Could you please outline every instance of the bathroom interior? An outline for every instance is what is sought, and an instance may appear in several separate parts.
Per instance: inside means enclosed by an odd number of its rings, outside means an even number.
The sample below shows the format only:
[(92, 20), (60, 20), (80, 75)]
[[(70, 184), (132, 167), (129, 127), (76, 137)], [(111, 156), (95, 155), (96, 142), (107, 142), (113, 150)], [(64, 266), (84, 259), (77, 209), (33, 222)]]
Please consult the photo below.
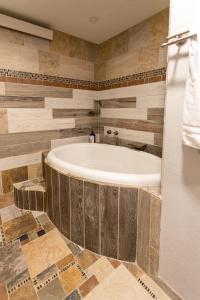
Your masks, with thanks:
[(198, 38), (200, 23), (198, 13), (200, 5), (197, 0), (50, 0), (0, 0), (0, 300), (122, 300), (200, 300), (199, 280), (200, 276), (200, 167), (200, 76), (199, 43)]

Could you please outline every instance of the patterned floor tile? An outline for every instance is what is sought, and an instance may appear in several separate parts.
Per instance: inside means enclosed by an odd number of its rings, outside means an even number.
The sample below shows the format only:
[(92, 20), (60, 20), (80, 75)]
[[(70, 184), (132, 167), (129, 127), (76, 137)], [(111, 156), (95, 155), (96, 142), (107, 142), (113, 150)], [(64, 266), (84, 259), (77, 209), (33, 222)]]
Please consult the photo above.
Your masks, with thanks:
[(68, 294), (71, 292), (82, 283), (85, 279), (82, 274), (78, 267), (74, 264), (65, 271), (60, 274), (59, 277), (61, 283), (66, 293)]
[(115, 270), (114, 268), (107, 258), (103, 257), (102, 257), (99, 259), (91, 265), (88, 269), (89, 273), (90, 273), (96, 276), (97, 280), (100, 282), (104, 280), (109, 274)]
[(25, 260), (22, 254), (20, 242), (19, 241), (15, 241), (10, 244), (0, 248), (0, 282), (6, 281), (25, 271), (27, 268)]
[(74, 256), (76, 256), (80, 255), (82, 251), (80, 247), (72, 242), (70, 240), (67, 244), (68, 246), (71, 250)]
[(59, 270), (58, 269), (56, 265), (53, 265), (49, 267), (39, 274), (34, 278), (33, 279), (34, 284), (37, 288), (38, 289), (42, 288), (44, 285), (48, 284), (48, 282), (52, 281), (57, 275)]
[(90, 292), (91, 292), (93, 288), (95, 288), (98, 284), (99, 283), (96, 277), (94, 275), (91, 277), (80, 286), (79, 289), (81, 296), (84, 297)]
[(58, 278), (55, 279), (45, 286), (45, 287), (38, 291), (38, 296), (40, 300), (61, 300), (65, 297), (65, 293), (60, 282)]
[(13, 219), (3, 224), (4, 234), (5, 232), (6, 241), (9, 242), (18, 238), (29, 231), (34, 229), (37, 228), (37, 224), (32, 214), (30, 213), (26, 213), (19, 217)]
[(9, 296), (10, 300), (38, 300), (38, 298), (34, 289), (33, 284), (31, 281), (29, 281), (21, 287), (19, 288), (11, 294)]
[(73, 254), (71, 254), (67, 256), (62, 259), (56, 263), (57, 266), (59, 270), (61, 270), (66, 266), (73, 261), (74, 261), (75, 257), (74, 258)]
[(74, 290), (71, 294), (66, 297), (65, 300), (81, 300), (82, 298), (78, 292), (77, 290)]
[(155, 295), (155, 299), (170, 300), (170, 298), (151, 278), (144, 273), (139, 277), (138, 281), (146, 290), (151, 296)]
[(114, 268), (117, 268), (122, 262), (116, 259), (108, 258), (110, 262)]
[(144, 271), (137, 265), (135, 263), (131, 263), (125, 262), (123, 263), (125, 266), (136, 279), (138, 279), (142, 274), (143, 276)]
[(9, 293), (12, 292), (30, 280), (30, 276), (28, 271), (26, 268), (25, 270), (19, 273), (7, 280), (7, 288)]
[(116, 269), (101, 283), (94, 288), (84, 299), (85, 300), (117, 300), (121, 299), (126, 300), (152, 300), (152, 297), (150, 296), (130, 273), (125, 267), (124, 265), (121, 265)]
[(87, 268), (92, 264), (98, 259), (96, 255), (90, 251), (86, 250), (85, 250), (81, 252), (79, 256), (77, 256), (77, 262), (78, 262), (80, 266), (83, 270)]
[(10, 205), (10, 206), (0, 209), (0, 212), (2, 223), (4, 223), (8, 221), (17, 217), (21, 216), (21, 212), (20, 209), (19, 209), (14, 205)]
[(5, 194), (1, 196), (0, 197), (0, 209), (6, 207), (7, 207), (14, 204), (13, 193), (11, 192), (6, 194)]
[(35, 277), (35, 276), (43, 271), (50, 266), (54, 264), (71, 253), (70, 249), (67, 246), (61, 237), (56, 228), (46, 234), (34, 240), (23, 246), (22, 245), (22, 250), (25, 257), (26, 261), (31, 277)]
[(8, 295), (6, 285), (5, 283), (1, 283), (0, 286), (0, 299), (3, 300), (8, 300)]

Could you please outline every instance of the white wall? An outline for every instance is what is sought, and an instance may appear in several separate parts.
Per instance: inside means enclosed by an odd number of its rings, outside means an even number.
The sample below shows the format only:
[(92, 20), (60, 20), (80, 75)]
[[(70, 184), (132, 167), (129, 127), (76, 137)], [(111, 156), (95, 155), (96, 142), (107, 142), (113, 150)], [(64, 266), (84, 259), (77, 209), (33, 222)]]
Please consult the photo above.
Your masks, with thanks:
[[(161, 240), (159, 276), (185, 299), (190, 300), (200, 300), (200, 198), (200, 152), (196, 150), (182, 145), (182, 115), (185, 87), (187, 75), (188, 51), (188, 43), (179, 49), (177, 46), (170, 46), (168, 56), (168, 67), (167, 90), (165, 125), (164, 154), (162, 176), (162, 193), (163, 197), (161, 225)], [(170, 27), (170, 35), (179, 32), (192, 28), (196, 21), (200, 30), (200, 20), (196, 15), (200, 10), (197, 6), (200, 6), (199, 0), (171, 0)]]

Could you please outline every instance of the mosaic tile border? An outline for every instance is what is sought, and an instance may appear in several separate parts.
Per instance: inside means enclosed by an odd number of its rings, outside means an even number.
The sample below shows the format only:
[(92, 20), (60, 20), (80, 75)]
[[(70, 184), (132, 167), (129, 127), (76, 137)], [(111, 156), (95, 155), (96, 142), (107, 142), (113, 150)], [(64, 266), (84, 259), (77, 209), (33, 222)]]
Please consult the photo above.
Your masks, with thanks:
[(18, 71), (7, 69), (0, 69), (0, 82), (7, 82), (20, 83), (51, 86), (79, 89), (96, 90), (96, 91), (101, 90), (116, 88), (134, 85), (144, 84), (161, 81), (166, 81), (166, 68), (161, 68), (159, 69), (153, 70), (136, 74), (124, 76), (108, 80), (100, 81), (92, 81), (75, 79), (56, 76), (27, 72)]

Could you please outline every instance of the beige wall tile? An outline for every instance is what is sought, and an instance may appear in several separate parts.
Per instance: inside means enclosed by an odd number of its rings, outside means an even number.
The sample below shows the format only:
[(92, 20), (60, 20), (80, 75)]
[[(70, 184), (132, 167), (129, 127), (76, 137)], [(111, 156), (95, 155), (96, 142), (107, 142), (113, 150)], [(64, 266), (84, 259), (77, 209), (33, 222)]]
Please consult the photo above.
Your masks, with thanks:
[(21, 71), (38, 73), (39, 71), (38, 56), (38, 51), (33, 49), (27, 48), (23, 46), (12, 43), (8, 43), (6, 44), (2, 44), (0, 47), (0, 66), (1, 68), (5, 68), (13, 70)]
[(129, 29), (129, 49), (127, 50), (131, 51), (138, 50), (142, 48), (148, 47), (150, 42), (150, 28), (148, 20), (146, 20), (134, 26)]
[(59, 76), (60, 60), (60, 56), (57, 54), (52, 53), (44, 51), (39, 50), (39, 72), (43, 74), (47, 74), (50, 75)]
[(72, 57), (78, 58), (83, 60), (94, 61), (94, 54), (96, 45), (94, 44), (78, 38), (59, 31), (54, 30), (54, 37), (52, 41), (50, 43), (50, 50), (53, 52), (59, 53), (59, 54)]
[(0, 108), (0, 134), (3, 134), (8, 132), (8, 123), (7, 114), (7, 110), (2, 108)]

